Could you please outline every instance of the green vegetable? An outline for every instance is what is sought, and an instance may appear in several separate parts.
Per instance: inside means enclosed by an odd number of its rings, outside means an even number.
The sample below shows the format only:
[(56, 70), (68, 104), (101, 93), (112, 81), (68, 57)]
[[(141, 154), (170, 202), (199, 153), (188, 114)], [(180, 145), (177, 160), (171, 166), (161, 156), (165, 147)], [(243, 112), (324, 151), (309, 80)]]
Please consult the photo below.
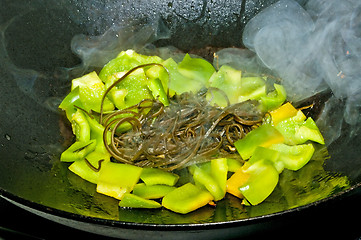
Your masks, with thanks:
[(121, 207), (130, 208), (160, 208), (161, 206), (158, 202), (151, 200), (145, 199), (139, 196), (133, 194), (127, 193), (125, 193), (122, 199), (119, 203), (120, 208)]
[[(182, 61), (178, 64), (178, 69), (179, 73), (180, 73), (187, 78), (197, 82), (201, 83), (203, 88), (205, 86), (209, 79), (215, 71), (214, 67), (207, 61), (203, 59), (199, 58), (192, 58), (187, 54), (186, 54)], [(200, 89), (198, 89), (194, 91), (198, 91)]]
[(160, 169), (154, 168), (144, 168), (142, 173), (140, 177), (143, 182), (147, 185), (163, 185), (174, 186), (178, 180), (179, 176), (173, 173), (167, 172)]
[[(85, 115), (85, 116), (88, 122), (90, 129), (90, 137), (91, 139), (95, 139), (97, 142), (96, 146), (95, 151), (100, 153), (109, 155), (109, 154), (104, 145), (103, 138), (104, 126), (99, 123), (95, 118), (92, 118), (86, 114)], [(108, 141), (106, 142), (110, 142), (110, 136), (111, 136), (110, 132), (107, 133)]]
[(61, 156), (60, 160), (64, 162), (72, 162), (83, 159), (84, 157), (95, 149), (96, 145), (96, 140), (87, 140), (89, 141), (81, 142), (76, 142), (74, 143), (67, 149), (61, 154)]
[(108, 153), (102, 153), (97, 151), (93, 151), (84, 158), (76, 161), (69, 166), (69, 170), (76, 174), (82, 178), (92, 183), (97, 184), (102, 166), (103, 165), (110, 161), (110, 157)]
[(188, 183), (178, 188), (177, 188), (165, 196), (162, 201), (162, 206), (170, 210), (178, 213), (185, 214), (195, 210), (207, 204), (213, 200), (213, 196), (209, 192), (202, 189), (196, 186), (191, 183)]
[(242, 167), (243, 164), (238, 160), (237, 159), (227, 158), (228, 171), (231, 172), (235, 172)]
[[(223, 198), (225, 194), (225, 189), (223, 190), (223, 186), (221, 187), (218, 183), (216, 179), (214, 179), (214, 176), (208, 173), (202, 169), (196, 166), (194, 166), (193, 178), (197, 186), (203, 187), (211, 193), (215, 201), (216, 200), (217, 201)], [(225, 183), (224, 186), (225, 187)]]
[[(164, 60), (156, 56), (147, 56), (139, 54), (132, 50), (122, 52), (105, 66), (97, 76), (95, 71), (73, 80), (71, 92), (65, 97), (59, 107), (65, 111), (67, 117), (72, 124), (72, 129), (77, 141), (61, 154), (61, 161), (73, 162), (68, 169), (87, 181), (97, 184), (97, 192), (119, 199), (119, 206), (127, 208), (158, 208), (162, 206), (177, 213), (185, 214), (195, 210), (213, 201), (219, 201), (225, 197), (226, 192), (243, 199), (245, 205), (255, 205), (261, 203), (271, 194), (278, 183), (280, 174), (288, 174), (290, 169), (301, 173), (299, 178), (306, 178), (308, 173), (303, 170), (314, 154), (316, 145), (306, 141), (313, 141), (324, 145), (324, 139), (312, 118), (307, 118), (301, 111), (296, 109), (289, 103), (282, 105), (286, 98), (285, 89), (281, 85), (273, 84), (263, 77), (243, 77), (242, 72), (225, 65), (216, 72), (212, 64), (200, 58), (191, 57), (187, 53), (181, 62), (177, 63), (171, 58)], [(186, 168), (187, 175), (180, 180), (181, 187), (175, 187), (179, 179), (179, 175), (156, 168), (141, 168), (132, 165), (110, 162), (110, 154), (104, 145), (103, 137), (105, 128), (100, 122), (103, 118), (93, 112), (100, 112), (101, 103), (104, 96), (103, 113), (126, 108), (137, 104), (145, 99), (157, 99), (167, 107), (170, 103), (168, 97), (190, 91), (197, 93), (205, 87), (210, 88), (206, 96), (211, 103), (224, 107), (230, 104), (238, 103), (249, 99), (258, 101), (261, 111), (271, 113), (266, 122), (251, 131), (243, 138), (235, 142), (235, 148), (246, 163), (242, 163), (236, 158), (220, 158)], [(122, 133), (131, 129), (131, 124), (124, 122), (115, 132)], [(108, 123), (118, 118), (133, 115), (127, 112), (108, 119)], [(159, 199), (163, 197), (162, 204), (148, 199)], [(110, 131), (105, 136), (110, 143)], [(234, 173), (227, 181), (228, 172)], [(281, 188), (286, 189), (284, 181)], [(194, 184), (190, 183), (192, 175)], [(331, 188), (325, 187), (329, 193)], [(127, 72), (135, 67), (139, 68)], [(289, 198), (286, 193), (284, 198)], [(139, 65), (150, 64), (146, 66)]]
[(260, 98), (262, 107), (265, 112), (272, 110), (273, 110), (279, 107), (285, 102), (286, 98), (286, 92), (283, 86), (278, 84), (274, 84), (274, 86), (275, 90), (269, 93), (265, 96), (261, 96)]
[(151, 79), (147, 81), (147, 85), (148, 87), (151, 91), (154, 98), (159, 100), (161, 102), (166, 106), (170, 105), (169, 104), (168, 97), (166, 92), (164, 88), (160, 79), (158, 78), (154, 78), (156, 79)]
[(194, 181), (196, 185), (205, 189), (209, 191), (212, 195), (216, 201), (223, 199), (225, 195), (226, 191), (226, 185), (228, 169), (227, 158), (220, 158), (218, 159), (213, 159), (209, 162), (204, 163), (199, 165), (190, 165), (189, 169), (193, 176)]
[[(159, 66), (154, 66), (148, 69), (146, 72), (147, 77), (151, 79), (155, 79), (159, 78), (165, 91), (168, 91), (168, 86), (170, 91), (170, 96), (173, 96), (175, 91), (179, 94), (191, 90), (191, 86), (189, 86), (189, 79), (186, 78), (178, 72), (178, 64), (171, 58), (170, 58), (160, 63), (164, 66), (164, 68)], [(189, 90), (184, 90), (184, 89), (188, 89)], [(181, 80), (183, 81), (178, 81)]]
[(63, 100), (59, 106), (59, 108), (65, 111), (66, 113), (67, 119), (70, 121), (72, 121), (72, 117), (73, 115), (77, 110), (76, 106), (83, 108), (79, 95), (79, 87), (77, 87), (71, 91)]
[(83, 112), (79, 109), (73, 114), (72, 119), (72, 129), (77, 141), (82, 142), (86, 142), (90, 140), (90, 127), (88, 122)]
[(151, 185), (149, 186), (143, 183), (139, 183), (134, 186), (133, 193), (134, 194), (143, 198), (148, 199), (156, 199), (164, 197), (167, 194), (175, 189), (176, 188), (171, 186), (165, 185)]
[(269, 124), (264, 124), (248, 133), (243, 139), (237, 140), (234, 144), (238, 152), (244, 160), (250, 158), (255, 150), (258, 146), (267, 147), (271, 146), (272, 144), (281, 143), (284, 141), (284, 138), (280, 132), (274, 127)]
[[(248, 77), (242, 78), (242, 71), (236, 70), (224, 64), (219, 70), (219, 71), (214, 73), (209, 80), (208, 86), (215, 88), (216, 89), (207, 94), (207, 97), (212, 103), (222, 107), (227, 107), (227, 100), (224, 95), (225, 93), (231, 105), (232, 104), (244, 101), (251, 99), (260, 99), (261, 96), (265, 96), (266, 94), (265, 79), (258, 77)], [(221, 90), (221, 92), (216, 90), (217, 89)]]
[[(105, 87), (103, 83), (95, 72), (92, 72), (79, 78), (77, 78), (72, 80), (72, 91), (79, 86), (79, 97), (82, 104), (83, 108), (87, 111), (93, 110), (100, 113), (100, 107), (102, 98), (105, 91)], [(113, 103), (106, 97), (103, 106), (104, 111), (110, 111), (114, 109)]]
[(279, 161), (282, 162), (283, 166), (288, 169), (296, 171), (300, 169), (306, 164), (307, 164), (313, 155), (313, 154), (315, 150), (312, 144), (310, 143), (311, 144), (306, 144), (300, 145), (290, 146), (283, 144), (275, 144), (270, 147), (271, 149), (275, 150), (280, 153), (279, 157)]
[(272, 193), (278, 182), (279, 178), (279, 174), (277, 170), (272, 163), (266, 160), (260, 160), (251, 165), (247, 168), (243, 170), (246, 174), (249, 174), (249, 177), (245, 184), (241, 185), (239, 189), (241, 193), (245, 198), (247, 200), (245, 204), (257, 205), (263, 201)]
[(285, 139), (285, 143), (291, 145), (300, 144), (304, 143), (309, 140), (317, 142), (324, 145), (324, 140), (322, 135), (319, 130), (312, 118), (309, 117), (305, 122), (304, 119), (305, 117), (300, 110), (295, 116), (282, 121), (277, 124), (276, 129), (283, 135)]
[(117, 57), (106, 64), (103, 68), (99, 74), (99, 76), (102, 81), (107, 83), (109, 78), (111, 78), (112, 75), (116, 73), (127, 71), (137, 66), (150, 63), (159, 63), (163, 61), (160, 57), (156, 56), (150, 56), (142, 55), (137, 53), (133, 50), (126, 50), (128, 51), (123, 51), (119, 53)]
[(258, 161), (263, 160), (270, 161), (277, 170), (280, 174), (282, 172), (284, 168), (284, 164), (283, 161), (280, 160), (280, 153), (277, 151), (272, 149), (272, 146), (279, 145), (281, 144), (273, 144), (271, 147), (267, 148), (258, 146), (255, 150), (252, 156), (249, 160), (250, 161), (246, 162), (244, 166), (246, 167), (251, 165)]
[(170, 91), (170, 96), (173, 96), (175, 91), (178, 95), (179, 94), (190, 91), (194, 93), (198, 92), (201, 88), (205, 87), (209, 79), (215, 71), (214, 67), (210, 63), (203, 59), (199, 58), (193, 58), (186, 54), (182, 61), (178, 64), (171, 58), (168, 59), (160, 63), (167, 69), (167, 71), (159, 66), (155, 66), (146, 71), (146, 75), (151, 79), (155, 79), (159, 78), (162, 84), (164, 91), (167, 91), (168, 87)]
[[(109, 94), (110, 99), (114, 102), (115, 106), (119, 109), (123, 109), (134, 105), (138, 103), (144, 99), (153, 99), (152, 93), (146, 84), (148, 80), (143, 69), (139, 68), (133, 72), (128, 76), (124, 79), (111, 90)], [(125, 72), (122, 73), (112, 77), (111, 75), (105, 85), (107, 89), (117, 80), (125, 74)]]
[(102, 166), (97, 186), (97, 192), (113, 197), (117, 199), (121, 200), (125, 193), (130, 193), (133, 189), (135, 185), (139, 180), (140, 175), (143, 169), (132, 165), (117, 163), (109, 162)]

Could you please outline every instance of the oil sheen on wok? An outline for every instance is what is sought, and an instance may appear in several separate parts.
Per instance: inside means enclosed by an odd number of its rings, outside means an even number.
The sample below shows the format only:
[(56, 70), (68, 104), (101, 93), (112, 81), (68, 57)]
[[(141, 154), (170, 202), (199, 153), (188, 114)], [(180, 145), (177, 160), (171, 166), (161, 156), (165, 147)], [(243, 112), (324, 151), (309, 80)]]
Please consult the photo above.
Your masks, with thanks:
[[(286, 101), (286, 92), (278, 79), (271, 76), (258, 76), (224, 65), (217, 70), (206, 60), (186, 54), (181, 62), (177, 62), (171, 58), (163, 59), (157, 56), (147, 56), (139, 54), (132, 50), (122, 51), (115, 59), (107, 63), (99, 73), (92, 72), (72, 81), (71, 91), (64, 99), (59, 107), (65, 111), (67, 118), (71, 123), (75, 141), (61, 156), (61, 161), (70, 163), (69, 170), (85, 180), (95, 184), (97, 192), (119, 199), (119, 206), (127, 208), (165, 208), (178, 213), (185, 214), (209, 204), (214, 206), (228, 194), (234, 195), (245, 205), (260, 205), (275, 189), (284, 170), (299, 171), (312, 159), (327, 151), (323, 137), (313, 119)], [(186, 180), (179, 181), (185, 170), (188, 174)]]

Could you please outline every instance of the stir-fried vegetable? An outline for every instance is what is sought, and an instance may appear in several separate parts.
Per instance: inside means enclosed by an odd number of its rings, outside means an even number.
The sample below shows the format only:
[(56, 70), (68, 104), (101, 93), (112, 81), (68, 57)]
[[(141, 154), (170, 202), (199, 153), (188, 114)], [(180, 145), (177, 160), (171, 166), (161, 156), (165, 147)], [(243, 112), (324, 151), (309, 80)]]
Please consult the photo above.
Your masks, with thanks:
[[(171, 58), (164, 60), (156, 56), (147, 56), (128, 50), (121, 53), (104, 67), (99, 74), (93, 72), (73, 80), (71, 92), (66, 96), (59, 107), (65, 111), (68, 119), (71, 123), (76, 142), (63, 152), (60, 161), (73, 162), (68, 168), (82, 178), (97, 185), (97, 192), (119, 199), (119, 206), (133, 208), (156, 208), (163, 207), (176, 212), (184, 214), (223, 199), (229, 193), (244, 200), (243, 204), (252, 205), (261, 203), (273, 192), (284, 169), (297, 171), (309, 162), (315, 151), (315, 144), (324, 144), (323, 137), (312, 118), (306, 118), (302, 111), (294, 108), (291, 103), (285, 103), (286, 93), (282, 85), (268, 82), (267, 77), (243, 76), (243, 72), (224, 65), (217, 72), (208, 61), (186, 55), (179, 64)], [(178, 183), (179, 176), (173, 170), (187, 168), (193, 178), (187, 183)]]

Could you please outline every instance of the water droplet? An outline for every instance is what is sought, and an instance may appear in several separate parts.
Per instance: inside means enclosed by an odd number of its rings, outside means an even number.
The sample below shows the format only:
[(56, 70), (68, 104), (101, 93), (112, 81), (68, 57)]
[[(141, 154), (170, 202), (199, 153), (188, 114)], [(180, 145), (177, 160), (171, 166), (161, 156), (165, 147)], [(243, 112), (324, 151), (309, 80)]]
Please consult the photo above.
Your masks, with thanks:
[(7, 134), (5, 134), (4, 136), (9, 142), (11, 140), (11, 136)]

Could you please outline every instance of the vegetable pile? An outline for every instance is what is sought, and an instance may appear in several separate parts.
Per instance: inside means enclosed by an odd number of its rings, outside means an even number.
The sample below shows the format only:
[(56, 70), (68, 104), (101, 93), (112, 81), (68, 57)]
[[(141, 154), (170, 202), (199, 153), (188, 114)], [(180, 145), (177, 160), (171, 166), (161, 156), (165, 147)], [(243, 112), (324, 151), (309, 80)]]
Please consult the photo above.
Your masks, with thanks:
[[(186, 214), (208, 204), (214, 205), (228, 193), (240, 198), (247, 205), (255, 205), (261, 203), (271, 194), (278, 183), (280, 175), (284, 169), (297, 171), (309, 162), (315, 151), (315, 145), (324, 144), (324, 140), (313, 119), (304, 115), (302, 111), (295, 108), (286, 99), (286, 93), (283, 87), (267, 76), (253, 76), (224, 65), (217, 72), (210, 63), (200, 58), (185, 55), (184, 59), (178, 63), (171, 58), (164, 60), (156, 56), (145, 56), (128, 49), (120, 53), (117, 57), (106, 64), (99, 74), (93, 72), (73, 80), (71, 90), (59, 106), (65, 113), (72, 126), (76, 141), (61, 154), (61, 162), (72, 162), (68, 169), (82, 178), (97, 185), (97, 192), (119, 199), (119, 206), (133, 208), (158, 208), (163, 207), (178, 213)], [(186, 169), (192, 177), (186, 182), (179, 181), (178, 169)]]

